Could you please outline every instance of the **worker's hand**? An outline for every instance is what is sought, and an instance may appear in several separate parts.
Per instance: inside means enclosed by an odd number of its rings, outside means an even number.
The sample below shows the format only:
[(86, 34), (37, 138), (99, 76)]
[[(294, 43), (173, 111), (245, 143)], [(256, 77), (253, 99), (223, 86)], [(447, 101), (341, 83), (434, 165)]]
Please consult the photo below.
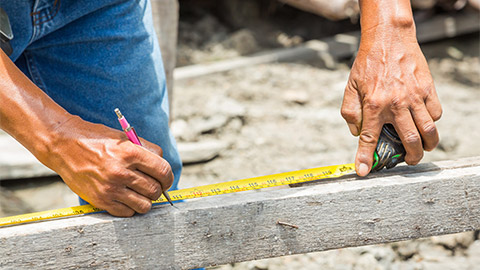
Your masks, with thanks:
[(132, 216), (135, 212), (146, 213), (151, 209), (151, 200), (157, 200), (161, 195), (163, 190), (167, 190), (173, 183), (173, 174), (170, 166), (162, 157), (162, 148), (142, 140), (144, 147), (131, 143), (123, 132), (100, 125), (90, 123), (70, 114), (56, 103), (26, 77), (0, 49), (0, 128), (6, 131), (33, 153), (42, 163), (58, 173), (70, 188), (81, 197), (97, 207), (107, 210), (110, 214), (118, 216)]
[(82, 120), (78, 117), (72, 116), (69, 120), (56, 127), (52, 141), (51, 148), (42, 155), (39, 155), (41, 161), (49, 167), (56, 171), (73, 191), (93, 205), (106, 210), (112, 215), (125, 217), (132, 216), (135, 212), (146, 213), (151, 209), (151, 201), (160, 198), (163, 190), (167, 190), (173, 183), (173, 175), (170, 165), (162, 157), (162, 151), (160, 147), (146, 141), (142, 140), (144, 147), (136, 145), (129, 141), (123, 132), (102, 125), (90, 123)]
[(406, 150), (405, 162), (410, 165), (415, 165), (422, 159), (424, 150), (431, 151), (437, 146), (439, 139), (435, 123), (441, 117), (442, 111), (427, 63), (420, 49), (415, 36), (415, 30), (408, 29), (404, 31), (382, 26), (377, 26), (362, 32), (361, 44), (346, 87), (341, 112), (343, 117), (346, 121), (352, 134), (360, 137), (355, 162), (357, 174), (362, 177), (369, 173), (372, 165), (373, 156), (382, 127), (386, 123), (393, 124)]

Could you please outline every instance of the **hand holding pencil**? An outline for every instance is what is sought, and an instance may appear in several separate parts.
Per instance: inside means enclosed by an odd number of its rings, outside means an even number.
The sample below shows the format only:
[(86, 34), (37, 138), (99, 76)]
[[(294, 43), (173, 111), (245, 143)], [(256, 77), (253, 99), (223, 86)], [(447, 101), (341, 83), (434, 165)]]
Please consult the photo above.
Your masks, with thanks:
[[(118, 108), (114, 110), (118, 118), (119, 123), (121, 124), (122, 128), (131, 142), (137, 145), (143, 146), (142, 145), (134, 128), (130, 125), (126, 119), (122, 114)], [(173, 203), (170, 198), (166, 189), (165, 188), (162, 193), (170, 204), (173, 206)]]

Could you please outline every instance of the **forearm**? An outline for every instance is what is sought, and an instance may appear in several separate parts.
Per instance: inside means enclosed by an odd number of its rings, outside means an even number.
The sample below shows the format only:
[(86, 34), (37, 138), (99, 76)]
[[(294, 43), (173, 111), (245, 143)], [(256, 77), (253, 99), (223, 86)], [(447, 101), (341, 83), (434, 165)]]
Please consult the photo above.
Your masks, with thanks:
[(362, 37), (363, 39), (378, 38), (387, 35), (400, 35), (406, 38), (415, 38), (415, 26), (411, 7), (410, 0), (359, 0), (361, 15), (361, 20), (360, 18)]
[(143, 147), (131, 143), (121, 131), (98, 124), (90, 123), (70, 114), (50, 98), (27, 78), (2, 51), (0, 55), (0, 127), (10, 134), (27, 148), (45, 165), (58, 173), (69, 187), (81, 197), (96, 206), (118, 216), (132, 216), (135, 212), (144, 213), (149, 211), (152, 205), (151, 201), (159, 198), (164, 190), (168, 189), (172, 185), (174, 177), (169, 163), (161, 157), (162, 149), (158, 146), (147, 141), (142, 141)]
[(48, 153), (53, 134), (57, 127), (69, 119), (71, 115), (49, 97), (26, 77), (2, 51), (0, 51), (0, 128), (7, 132), (39, 158), (42, 153)]

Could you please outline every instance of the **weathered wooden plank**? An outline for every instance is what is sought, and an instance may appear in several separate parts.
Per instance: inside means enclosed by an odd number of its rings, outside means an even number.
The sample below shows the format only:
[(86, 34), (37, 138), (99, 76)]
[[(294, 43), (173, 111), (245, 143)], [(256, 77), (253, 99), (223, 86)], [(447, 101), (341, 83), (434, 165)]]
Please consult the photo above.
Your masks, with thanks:
[[(94, 267), (102, 268), (183, 269), (339, 248), (389, 242), (480, 229), (480, 157), (452, 162), (440, 162), (423, 166), (393, 169), (403, 174), (379, 173), (363, 179), (352, 176), (311, 186), (265, 191), (253, 191), (193, 200), (177, 204), (178, 209), (166, 205), (157, 207), (148, 214), (126, 219), (110, 217), (106, 213), (9, 227), (0, 228), (0, 269), (12, 269), (32, 267), (49, 269)], [(298, 229), (277, 224), (278, 220), (296, 225)]]

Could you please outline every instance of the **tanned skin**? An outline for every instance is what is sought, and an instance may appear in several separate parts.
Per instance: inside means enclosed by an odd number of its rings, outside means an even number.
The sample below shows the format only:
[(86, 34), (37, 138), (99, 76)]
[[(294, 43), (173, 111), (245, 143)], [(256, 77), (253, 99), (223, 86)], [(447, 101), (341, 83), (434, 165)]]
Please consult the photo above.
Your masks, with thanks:
[(151, 209), (151, 201), (159, 198), (163, 190), (167, 190), (173, 183), (173, 175), (170, 165), (162, 157), (162, 149), (158, 146), (143, 140), (145, 148), (131, 143), (123, 132), (98, 124), (94, 124), (83, 120), (79, 117), (70, 114), (57, 104), (23, 74), (0, 49), (0, 127), (12, 136), (34, 154), (36, 158), (45, 165), (58, 173), (69, 187), (76, 193), (95, 206), (106, 210), (112, 215), (125, 217), (132, 216), (135, 212), (146, 213)]
[[(145, 149), (130, 142), (123, 132), (102, 125), (90, 123), (70, 114), (57, 104), (27, 78), (0, 49), (0, 127), (21, 143), (45, 165), (58, 173), (73, 191), (95, 206), (107, 210), (111, 215), (127, 217), (137, 213), (147, 213), (151, 207), (151, 200), (155, 200), (172, 185), (173, 177), (171, 167), (162, 157), (162, 148), (142, 139)], [(432, 150), (439, 143), (438, 135), (434, 121), (440, 118), (442, 111), (426, 61), (417, 43), (409, 0), (360, 0), (362, 37), (359, 51), (346, 86), (342, 109), (342, 114), (348, 124), (352, 134), (359, 137), (359, 145), (356, 160), (357, 175), (364, 176), (368, 174), (372, 165), (372, 158), (383, 123), (393, 123), (407, 151), (406, 160), (407, 164), (416, 164), (422, 159), (424, 150)]]
[(439, 137), (435, 123), (441, 116), (442, 110), (426, 60), (418, 45), (411, 7), (409, 0), (360, 0), (361, 16), (361, 38), (360, 47), (346, 86), (341, 112), (349, 127), (352, 134), (360, 137), (355, 162), (357, 174), (361, 176), (367, 175), (371, 169), (374, 153), (382, 126), (386, 123), (393, 124), (406, 150), (405, 162), (410, 165), (415, 165), (422, 159), (424, 150), (431, 151), (438, 145)]

